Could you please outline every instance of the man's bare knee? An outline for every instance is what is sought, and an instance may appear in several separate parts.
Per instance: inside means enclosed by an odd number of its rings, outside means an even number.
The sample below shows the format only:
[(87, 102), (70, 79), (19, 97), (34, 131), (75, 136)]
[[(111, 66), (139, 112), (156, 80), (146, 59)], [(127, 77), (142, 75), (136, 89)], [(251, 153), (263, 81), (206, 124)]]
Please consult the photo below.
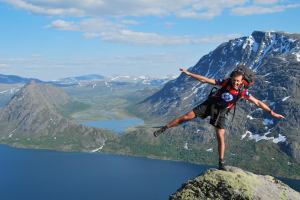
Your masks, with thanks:
[(220, 139), (223, 140), (225, 135), (225, 129), (222, 129), (216, 128), (216, 134), (219, 141)]
[(183, 116), (183, 120), (186, 120), (184, 121), (189, 120), (190, 120), (194, 118), (195, 118), (195, 113), (192, 111), (188, 113)]

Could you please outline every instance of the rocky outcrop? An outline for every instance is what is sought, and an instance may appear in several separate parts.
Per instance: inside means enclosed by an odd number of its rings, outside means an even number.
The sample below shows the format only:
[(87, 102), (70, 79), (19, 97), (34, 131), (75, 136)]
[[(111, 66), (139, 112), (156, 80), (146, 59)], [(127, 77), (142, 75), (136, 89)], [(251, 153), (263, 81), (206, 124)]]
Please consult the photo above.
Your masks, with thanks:
[(260, 199), (267, 200), (284, 199), (291, 200), (300, 199), (300, 194), (291, 188), (274, 177), (270, 176), (257, 175), (247, 171), (235, 167), (227, 166), (225, 171), (213, 169), (208, 170), (203, 174), (187, 182), (175, 193), (170, 196), (170, 200), (194, 200), (209, 199), (216, 200), (214, 199), (225, 200), (231, 199), (242, 200), (256, 200)]

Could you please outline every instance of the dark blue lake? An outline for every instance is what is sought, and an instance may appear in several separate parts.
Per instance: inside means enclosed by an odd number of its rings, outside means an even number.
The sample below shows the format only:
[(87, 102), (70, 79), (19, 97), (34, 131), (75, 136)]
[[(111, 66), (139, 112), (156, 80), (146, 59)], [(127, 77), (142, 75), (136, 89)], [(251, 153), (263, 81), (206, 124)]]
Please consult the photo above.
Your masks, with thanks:
[[(0, 199), (9, 200), (17, 200), (21, 199), (36, 200), (118, 200), (157, 200), (168, 199), (168, 196), (179, 188), (183, 182), (198, 175), (210, 167), (179, 162), (155, 160), (143, 158), (111, 155), (105, 154), (73, 153), (59, 152), (44, 150), (18, 149), (0, 145)], [(294, 188), (300, 191), (300, 181), (291, 180), (285, 179), (286, 184), (290, 181)]]
[(209, 167), (179, 162), (164, 161), (142, 158), (101, 154), (54, 152), (56, 151), (22, 149), (18, 149), (0, 145), (0, 199), (11, 200), (27, 199), (30, 200), (88, 200), (118, 200), (122, 199), (135, 200), (153, 200), (168, 199), (168, 196), (179, 188), (184, 181), (199, 174)]
[(128, 118), (124, 119), (119, 119), (105, 120), (89, 121), (81, 122), (81, 124), (92, 127), (99, 128), (108, 129), (112, 130), (117, 133), (121, 133), (125, 131), (127, 128), (144, 124), (144, 121), (140, 119), (136, 118)]

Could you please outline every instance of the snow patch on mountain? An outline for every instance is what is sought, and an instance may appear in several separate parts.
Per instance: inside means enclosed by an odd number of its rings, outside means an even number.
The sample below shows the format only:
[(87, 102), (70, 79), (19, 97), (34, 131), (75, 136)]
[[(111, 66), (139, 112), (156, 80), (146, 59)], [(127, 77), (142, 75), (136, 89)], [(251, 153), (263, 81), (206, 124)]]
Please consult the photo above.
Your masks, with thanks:
[[(237, 47), (241, 46), (244, 42), (244, 40), (240, 38), (236, 39), (231, 41), (232, 47), (238, 46)], [(224, 44), (225, 47), (227, 44), (226, 42), (222, 44)], [(223, 47), (221, 45), (218, 47)]]
[(274, 143), (285, 142), (287, 138), (285, 138), (287, 137), (280, 134), (279, 135), (278, 137), (273, 139), (273, 141)]
[(254, 62), (256, 65), (256, 67), (252, 70), (256, 71), (258, 67), (261, 63), (266, 54), (271, 50), (275, 42), (275, 36), (274, 34), (271, 38), (270, 36), (270, 42), (271, 43), (267, 44), (264, 42), (261, 43), (260, 50), (258, 53), (258, 55)]
[(256, 119), (251, 116), (251, 115), (247, 115), (247, 118), (251, 120)]
[(0, 95), (3, 94), (14, 94), (20, 90), (20, 88), (12, 88), (7, 90), (1, 91), (0, 90)]
[(102, 146), (101, 146), (98, 148), (91, 150), (91, 153), (97, 152), (101, 150), (104, 146), (103, 144)]
[(300, 52), (295, 52), (291, 54), (295, 55), (297, 61), (300, 62)]
[(271, 119), (264, 118), (263, 120), (263, 124), (266, 126), (274, 124), (273, 120)]
[(184, 149), (189, 150), (188, 144), (187, 141), (184, 145)]
[(286, 136), (284, 136), (280, 134), (279, 135), (279, 136), (275, 138), (276, 137), (268, 137), (267, 134), (268, 136), (271, 132), (270, 128), (267, 132), (263, 133), (263, 135), (258, 134), (254, 134), (250, 131), (246, 131), (246, 133), (241, 136), (241, 140), (243, 140), (248, 135), (249, 140), (255, 140), (255, 142), (257, 142), (261, 140), (272, 140), (274, 144), (275, 143), (284, 142), (286, 141)]
[(185, 100), (189, 98), (198, 92), (199, 89), (203, 88), (203, 85), (199, 86), (201, 87), (196, 87), (202, 83), (200, 82), (199, 82), (194, 86), (193, 87), (191, 90), (193, 92), (189, 93), (191, 94), (187, 96), (182, 99)]
[(291, 97), (289, 96), (285, 97), (282, 99), (283, 102), (287, 100), (287, 99)]
[(273, 73), (270, 73), (272, 72), (268, 73), (262, 76), (263, 77), (269, 76), (269, 75)]
[(248, 132), (249, 132), (251, 131), (246, 131), (246, 133), (241, 136), (241, 140), (242, 140), (247, 136)]
[(104, 81), (105, 86), (110, 87), (112, 86), (106, 81)]
[[(125, 79), (130, 79), (132, 78), (130, 76), (114, 76), (116, 77), (111, 77), (110, 80), (113, 81)], [(131, 79), (136, 80), (138, 79), (135, 77), (134, 77)]]
[(251, 34), (248, 38), (247, 36), (247, 39), (246, 39), (242, 48), (245, 49), (246, 49), (248, 46), (250, 50), (254, 52), (257, 52), (259, 45), (255, 40)]

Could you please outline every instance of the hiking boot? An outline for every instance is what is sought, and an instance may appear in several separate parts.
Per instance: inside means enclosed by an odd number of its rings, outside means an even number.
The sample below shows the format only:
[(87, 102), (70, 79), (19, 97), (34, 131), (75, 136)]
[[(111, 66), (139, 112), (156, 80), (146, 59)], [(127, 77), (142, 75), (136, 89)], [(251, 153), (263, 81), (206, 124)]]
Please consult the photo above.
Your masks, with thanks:
[(153, 132), (154, 137), (157, 137), (164, 132), (167, 128), (168, 127), (164, 126), (159, 129)]
[(218, 169), (221, 170), (222, 170), (226, 171), (225, 166), (225, 161), (223, 160), (224, 161), (219, 161), (219, 165)]

